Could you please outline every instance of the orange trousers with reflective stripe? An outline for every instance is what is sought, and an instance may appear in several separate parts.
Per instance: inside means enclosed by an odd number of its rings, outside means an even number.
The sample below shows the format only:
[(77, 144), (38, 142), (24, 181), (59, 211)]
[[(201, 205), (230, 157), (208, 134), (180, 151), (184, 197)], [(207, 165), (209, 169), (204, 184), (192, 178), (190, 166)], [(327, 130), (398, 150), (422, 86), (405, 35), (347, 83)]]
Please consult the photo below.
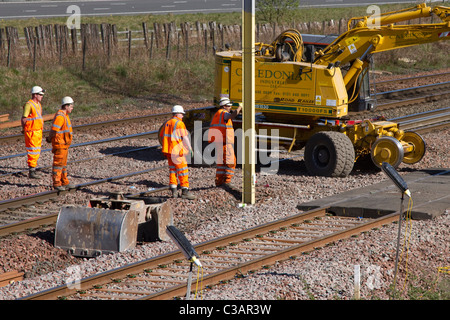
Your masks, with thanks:
[(64, 186), (70, 183), (67, 177), (67, 164), (68, 152), (68, 148), (52, 148), (52, 152), (54, 155), (53, 160), (52, 177), (53, 187)]
[(225, 183), (230, 183), (235, 171), (236, 165), (236, 159), (234, 151), (234, 144), (216, 144), (217, 163), (216, 164), (216, 174), (215, 183), (217, 187)]
[(185, 156), (173, 156), (173, 158), (171, 154), (165, 154), (168, 161), (169, 167), (169, 176), (170, 174), (169, 182), (171, 186), (177, 186), (179, 180), (181, 188), (189, 188), (188, 173), (188, 165)]
[(34, 131), (28, 131), (24, 132), (26, 151), (27, 149), (27, 161), (28, 167), (33, 168), (37, 167), (37, 162), (40, 156), (41, 151), (42, 137), (42, 130), (38, 130)]

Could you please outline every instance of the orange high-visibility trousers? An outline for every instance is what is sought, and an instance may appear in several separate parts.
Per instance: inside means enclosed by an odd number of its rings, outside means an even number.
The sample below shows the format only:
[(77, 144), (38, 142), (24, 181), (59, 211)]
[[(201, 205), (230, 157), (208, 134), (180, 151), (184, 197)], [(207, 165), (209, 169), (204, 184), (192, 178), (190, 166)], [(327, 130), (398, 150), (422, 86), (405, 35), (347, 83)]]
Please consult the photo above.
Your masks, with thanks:
[(236, 165), (236, 159), (234, 151), (234, 145), (228, 143), (226, 144), (216, 144), (217, 163), (216, 164), (216, 174), (215, 183), (217, 187), (225, 183), (230, 183), (235, 171)]
[(42, 130), (38, 130), (34, 131), (26, 131), (24, 132), (26, 151), (27, 149), (27, 161), (28, 167), (34, 168), (37, 166), (37, 162), (40, 156), (41, 151), (42, 139)]
[(188, 173), (188, 165), (185, 156), (178, 156), (172, 157), (172, 154), (165, 154), (168, 161), (169, 167), (169, 184), (172, 186), (178, 186), (178, 179), (182, 188), (189, 188)]
[(54, 155), (53, 159), (52, 178), (53, 186), (55, 187), (68, 185), (69, 181), (67, 177), (67, 165), (68, 151), (68, 147), (66, 148), (52, 148), (52, 152)]

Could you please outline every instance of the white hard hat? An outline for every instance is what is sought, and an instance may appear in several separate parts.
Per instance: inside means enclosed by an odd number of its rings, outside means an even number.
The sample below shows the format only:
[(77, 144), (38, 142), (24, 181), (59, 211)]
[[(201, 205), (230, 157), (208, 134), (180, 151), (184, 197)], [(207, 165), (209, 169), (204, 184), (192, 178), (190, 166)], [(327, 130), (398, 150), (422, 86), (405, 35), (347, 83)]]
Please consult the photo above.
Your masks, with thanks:
[(45, 92), (46, 91), (39, 86), (34, 86), (31, 90), (31, 94), (44, 94)]
[(62, 103), (61, 105), (73, 104), (74, 102), (72, 98), (68, 96), (67, 96), (62, 99)]
[(221, 98), (219, 102), (219, 106), (221, 107), (229, 105), (231, 106), (232, 104), (230, 100), (231, 99), (225, 98)]
[(175, 105), (174, 107), (173, 105), (172, 112), (173, 113), (178, 113), (185, 114), (183, 107), (180, 105)]

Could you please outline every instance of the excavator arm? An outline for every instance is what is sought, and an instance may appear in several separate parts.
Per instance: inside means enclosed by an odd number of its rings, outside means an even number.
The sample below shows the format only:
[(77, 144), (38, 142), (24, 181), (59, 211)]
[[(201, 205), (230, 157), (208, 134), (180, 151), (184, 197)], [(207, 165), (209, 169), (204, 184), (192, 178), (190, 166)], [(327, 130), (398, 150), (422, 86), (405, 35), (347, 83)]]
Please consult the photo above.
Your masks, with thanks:
[[(368, 60), (371, 54), (416, 45), (446, 40), (450, 40), (450, 8), (440, 6), (433, 9), (422, 4), (412, 8), (383, 14), (376, 17), (370, 16), (354, 18), (349, 21), (349, 30), (341, 35), (332, 43), (323, 50), (316, 52), (315, 64), (324, 65), (335, 65), (344, 66), (349, 65), (348, 71), (344, 78), (347, 89), (351, 87), (361, 73), (369, 65)], [(429, 24), (396, 25), (393, 23), (424, 17), (428, 17), (432, 14), (436, 14), (444, 23)], [(355, 24), (354, 28), (350, 28), (351, 24)]]

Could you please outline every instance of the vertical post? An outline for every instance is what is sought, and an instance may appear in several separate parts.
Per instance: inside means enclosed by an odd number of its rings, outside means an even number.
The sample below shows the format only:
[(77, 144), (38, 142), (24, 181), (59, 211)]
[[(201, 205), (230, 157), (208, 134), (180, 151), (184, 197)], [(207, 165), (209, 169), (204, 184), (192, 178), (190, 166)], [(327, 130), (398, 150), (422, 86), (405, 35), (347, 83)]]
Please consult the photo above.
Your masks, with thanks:
[(37, 39), (35, 38), (33, 38), (33, 72), (36, 72), (36, 61), (37, 45)]
[(131, 59), (131, 48), (132, 34), (130, 29), (128, 32), (128, 59)]
[(354, 299), (359, 300), (360, 298), (360, 265), (354, 265)]
[(242, 143), (243, 147), (243, 166), (243, 203), (248, 204), (255, 204), (255, 148), (255, 102), (255, 98), (254, 94), (255, 90), (255, 64), (254, 60), (255, 52), (254, 43), (255, 45), (255, 0), (243, 0), (243, 30), (242, 34), (243, 60), (243, 79), (242, 83), (243, 101), (243, 139)]
[(403, 215), (403, 206), (404, 196), (404, 192), (402, 192), (401, 200), (400, 204), (400, 208), (398, 225), (397, 249), (396, 247), (396, 251), (395, 268), (394, 274), (393, 293), (392, 293), (394, 298), (396, 293), (395, 291), (396, 289), (397, 275), (398, 270), (399, 254), (400, 243), (401, 233), (401, 227)]

